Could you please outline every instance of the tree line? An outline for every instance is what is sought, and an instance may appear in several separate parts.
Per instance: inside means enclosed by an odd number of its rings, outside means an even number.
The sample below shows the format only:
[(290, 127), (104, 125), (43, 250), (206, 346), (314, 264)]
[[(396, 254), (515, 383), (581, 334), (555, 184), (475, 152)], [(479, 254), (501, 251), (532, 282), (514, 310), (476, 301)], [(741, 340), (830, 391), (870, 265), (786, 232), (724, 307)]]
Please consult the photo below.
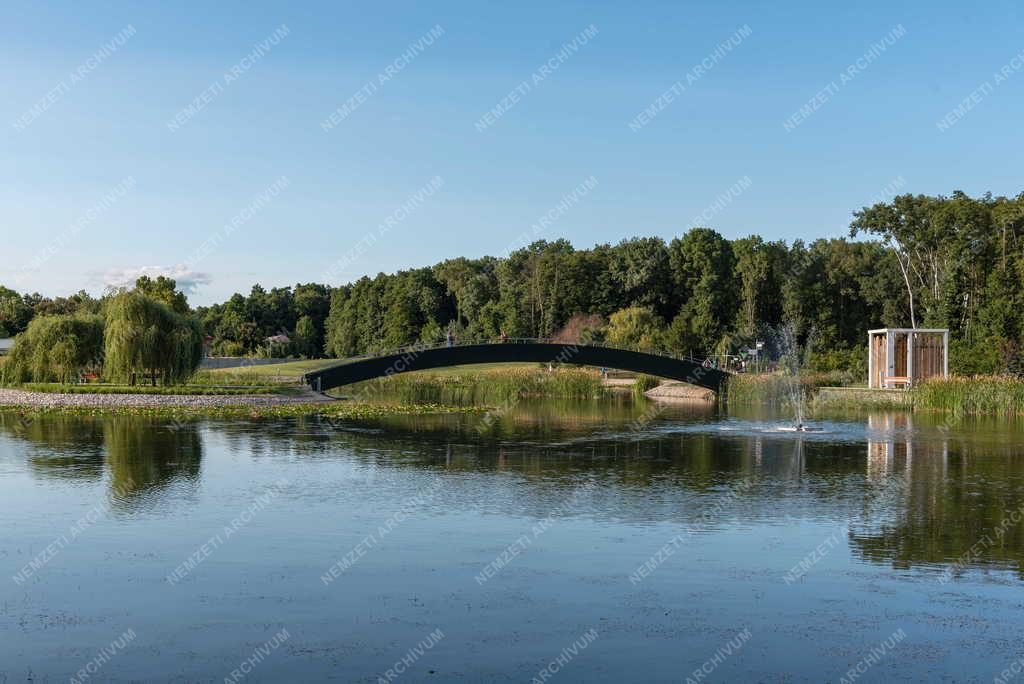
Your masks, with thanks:
[[(655, 237), (636, 237), (579, 250), (565, 240), (539, 240), (504, 257), (452, 258), (432, 266), (367, 277), (337, 288), (315, 283), (268, 289), (259, 285), (222, 303), (189, 311), (211, 339), (210, 353), (221, 355), (280, 355), (344, 357), (423, 342), (438, 342), (450, 333), (462, 340), (496, 339), (500, 337), (574, 337), (584, 329), (594, 336), (630, 346), (648, 346), (701, 355), (742, 352), (784, 325), (794, 326), (801, 342), (810, 344), (813, 362), (824, 370), (861, 368), (866, 358), (866, 330), (876, 327), (950, 327), (953, 368), (960, 373), (1018, 372), (1024, 335), (1024, 242), (1024, 197), (976, 197), (957, 192), (949, 196), (902, 195), (855, 212), (847, 236), (790, 242), (765, 240), (757, 235), (731, 240), (708, 228), (694, 228), (668, 241)], [(0, 288), (0, 327), (13, 334), (23, 330), (33, 316), (88, 310), (98, 304), (85, 293), (52, 300)], [(141, 284), (142, 292), (187, 313), (187, 304), (171, 280), (159, 279)]]

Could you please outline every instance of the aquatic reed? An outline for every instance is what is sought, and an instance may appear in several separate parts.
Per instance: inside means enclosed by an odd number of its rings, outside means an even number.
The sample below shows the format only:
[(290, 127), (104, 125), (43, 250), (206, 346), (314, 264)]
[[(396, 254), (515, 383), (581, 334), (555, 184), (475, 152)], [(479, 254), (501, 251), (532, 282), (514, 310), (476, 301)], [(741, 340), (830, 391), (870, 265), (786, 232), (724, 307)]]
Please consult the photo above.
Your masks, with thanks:
[(910, 390), (915, 409), (934, 410), (958, 414), (990, 414), (1019, 415), (1024, 414), (1024, 380), (1009, 376), (982, 376), (964, 377), (960, 376), (946, 379), (933, 379), (922, 383)]
[(339, 389), (339, 393), (350, 396), (377, 396), (409, 404), (428, 403), (463, 405), (507, 402), (521, 397), (592, 398), (603, 396), (604, 392), (598, 373), (585, 369), (559, 369), (552, 372), (530, 368), (503, 368), (469, 373), (424, 372), (394, 375), (390, 378), (360, 383)]

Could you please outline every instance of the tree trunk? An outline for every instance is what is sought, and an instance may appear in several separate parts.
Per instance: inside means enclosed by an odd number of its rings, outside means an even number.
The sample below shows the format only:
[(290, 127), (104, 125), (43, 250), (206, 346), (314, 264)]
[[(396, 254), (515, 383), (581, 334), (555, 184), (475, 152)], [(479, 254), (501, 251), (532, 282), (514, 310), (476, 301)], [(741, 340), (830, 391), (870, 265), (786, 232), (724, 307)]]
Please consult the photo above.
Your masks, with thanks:
[[(902, 258), (897, 251), (897, 259), (900, 266), (907, 287), (909, 300), (911, 323), (912, 329), (917, 327), (916, 322), (914, 302), (914, 297), (912, 287), (907, 269), (904, 265)], [(907, 257), (909, 261), (909, 255)]]

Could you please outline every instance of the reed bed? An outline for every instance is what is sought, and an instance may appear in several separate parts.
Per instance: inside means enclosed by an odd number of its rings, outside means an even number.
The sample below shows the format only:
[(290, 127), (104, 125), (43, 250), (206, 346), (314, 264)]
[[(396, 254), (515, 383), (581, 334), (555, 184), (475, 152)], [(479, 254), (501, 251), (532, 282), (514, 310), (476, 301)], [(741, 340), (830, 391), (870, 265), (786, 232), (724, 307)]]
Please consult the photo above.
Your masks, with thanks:
[(884, 392), (866, 388), (846, 388), (822, 390), (814, 395), (810, 404), (811, 411), (828, 410), (858, 410), (865, 409), (888, 410), (908, 410), (913, 409), (913, 396), (911, 392), (899, 390)]
[(636, 376), (632, 389), (633, 395), (636, 397), (640, 397), (644, 396), (646, 392), (660, 385), (662, 381), (660, 378), (645, 374), (640, 374)]
[(942, 411), (957, 414), (981, 414), (1024, 415), (1024, 380), (1007, 376), (975, 376), (973, 377), (953, 377), (946, 379), (935, 379), (922, 383), (910, 390), (915, 409)]
[(380, 397), (408, 404), (432, 403), (464, 406), (507, 402), (523, 397), (580, 398), (596, 398), (604, 395), (605, 391), (596, 372), (584, 369), (560, 369), (553, 372), (528, 368), (484, 370), (474, 373), (445, 374), (441, 373), (412, 373), (395, 375), (386, 379), (365, 382), (343, 388), (343, 394), (358, 397)]
[(812, 396), (821, 386), (840, 385), (845, 379), (842, 374), (828, 373), (806, 373), (796, 377), (776, 374), (738, 374), (730, 377), (724, 395), (728, 402), (742, 404), (784, 404), (791, 401), (795, 382), (804, 396)]

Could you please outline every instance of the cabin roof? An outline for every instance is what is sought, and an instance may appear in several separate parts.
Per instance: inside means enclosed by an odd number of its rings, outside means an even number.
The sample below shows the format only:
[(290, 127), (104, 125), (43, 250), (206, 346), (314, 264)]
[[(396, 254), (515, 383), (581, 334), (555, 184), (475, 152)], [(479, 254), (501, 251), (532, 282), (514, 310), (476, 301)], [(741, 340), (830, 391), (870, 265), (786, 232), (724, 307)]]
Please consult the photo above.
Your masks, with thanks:
[(950, 329), (926, 328), (884, 328), (880, 329), (875, 329), (867, 331), (872, 334), (876, 334), (892, 332), (908, 333), (912, 332), (917, 333), (948, 333)]

